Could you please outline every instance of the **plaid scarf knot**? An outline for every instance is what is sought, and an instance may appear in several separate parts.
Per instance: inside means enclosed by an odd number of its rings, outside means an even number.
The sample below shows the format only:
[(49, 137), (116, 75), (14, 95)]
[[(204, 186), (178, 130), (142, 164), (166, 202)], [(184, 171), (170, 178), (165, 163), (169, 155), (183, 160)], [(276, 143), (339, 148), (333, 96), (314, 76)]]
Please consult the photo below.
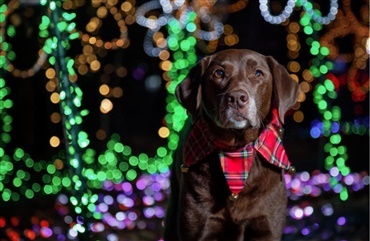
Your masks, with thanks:
[(218, 151), (220, 163), (226, 180), (233, 196), (237, 196), (244, 186), (251, 168), (256, 151), (263, 157), (263, 159), (273, 165), (286, 170), (294, 170), (289, 161), (284, 148), (278, 131), (282, 128), (282, 126), (279, 120), (277, 109), (272, 109), (272, 119), (262, 131), (256, 141), (243, 147), (234, 147), (226, 146), (217, 140), (211, 133), (203, 119), (201, 118), (195, 123), (189, 134), (188, 139), (185, 145), (185, 161), (182, 169), (183, 172), (187, 172), (190, 166), (196, 163), (215, 151)]

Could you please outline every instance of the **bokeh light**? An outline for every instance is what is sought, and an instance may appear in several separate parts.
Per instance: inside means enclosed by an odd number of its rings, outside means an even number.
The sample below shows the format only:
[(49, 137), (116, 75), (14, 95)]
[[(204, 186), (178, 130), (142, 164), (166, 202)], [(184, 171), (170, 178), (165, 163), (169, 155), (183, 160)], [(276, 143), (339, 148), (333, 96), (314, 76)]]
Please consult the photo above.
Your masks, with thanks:
[[(23, 22), (17, 14), (11, 15), (20, 7), (17, 1), (0, 2), (0, 27), (7, 31), (1, 32), (0, 73), (0, 109), (2, 124), (1, 144), (0, 197), (5, 203), (33, 199), (38, 196), (56, 195), (55, 209), (68, 227), (63, 230), (51, 221), (36, 216), (32, 217), (32, 227), (18, 232), (21, 220), (16, 217), (9, 219), (0, 216), (0, 228), (7, 228), (7, 236), (15, 240), (25, 237), (30, 240), (54, 238), (58, 240), (74, 239), (89, 230), (96, 234), (110, 229), (153, 229), (153, 220), (162, 220), (165, 212), (163, 204), (169, 193), (169, 167), (173, 162), (172, 155), (179, 142), (179, 134), (188, 116), (174, 96), (175, 87), (188, 73), (198, 60), (198, 50), (212, 54), (220, 46), (234, 47), (241, 43), (237, 28), (228, 24), (224, 24), (216, 11), (231, 14), (248, 7), (248, 0), (241, 0), (218, 7), (214, 1), (150, 1), (140, 6), (138, 1), (93, 0), (91, 10), (95, 11), (82, 30), (78, 29), (74, 21), (77, 9), (87, 1), (39, 1), (50, 12), (40, 17), (39, 31), (40, 45), (34, 64), (29, 69), (19, 69), (12, 63), (18, 57), (7, 40), (16, 37), (17, 25)], [(369, 185), (368, 173), (353, 173), (347, 164), (349, 157), (348, 149), (343, 140), (344, 135), (369, 135), (368, 117), (360, 117), (352, 121), (344, 119), (342, 107), (337, 104), (339, 88), (346, 85), (352, 96), (352, 101), (359, 103), (364, 101), (368, 92), (368, 79), (359, 79), (357, 70), (365, 68), (368, 60), (369, 46), (368, 30), (354, 16), (347, 1), (343, 1), (343, 8), (339, 9), (337, 1), (331, 0), (326, 17), (317, 6), (305, 0), (289, 1), (283, 6), (275, 0), (270, 6), (269, 1), (260, 0), (260, 11), (264, 19), (272, 24), (281, 24), (287, 31), (286, 42), (288, 62), (287, 67), (292, 76), (300, 85), (299, 101), (293, 108), (293, 121), (299, 124), (305, 122), (307, 118), (301, 107), (312, 96), (319, 117), (311, 121), (310, 138), (323, 140), (323, 163), (326, 173), (312, 173), (304, 172), (285, 176), (289, 199), (296, 201), (303, 197), (315, 198), (324, 193), (336, 193), (341, 201), (348, 200), (352, 192), (363, 190)], [(144, 44), (145, 53), (160, 60), (158, 68), (163, 73), (145, 77), (143, 66), (138, 66), (133, 75), (136, 80), (144, 80), (146, 91), (154, 93), (164, 86), (167, 92), (166, 103), (166, 113), (157, 135), (167, 141), (166, 145), (157, 147), (153, 157), (145, 153), (134, 154), (130, 146), (125, 144), (125, 138), (100, 127), (92, 136), (106, 143), (105, 149), (100, 154), (90, 148), (90, 135), (83, 130), (83, 118), (90, 110), (81, 110), (83, 93), (78, 86), (80, 78), (84, 76), (97, 76), (100, 81), (95, 91), (100, 94), (100, 113), (104, 115), (115, 111), (115, 99), (121, 98), (129, 90), (113, 85), (108, 76), (112, 73), (123, 79), (131, 72), (124, 66), (114, 66), (101, 61), (112, 51), (129, 48), (131, 44), (130, 25), (137, 24), (147, 29)], [(36, 160), (18, 146), (11, 154), (5, 149), (11, 140), (13, 117), (9, 115), (13, 103), (4, 73), (25, 79), (33, 76), (42, 70), (46, 79), (45, 86), (50, 102), (60, 107), (60, 112), (52, 110), (49, 120), (54, 124), (63, 125), (63, 135), (51, 133), (49, 143), (52, 148), (65, 150), (47, 160)], [(335, 207), (330, 203), (315, 207), (303, 202), (289, 207), (289, 216), (295, 220), (304, 220), (319, 212), (328, 217), (335, 215)], [(347, 34), (354, 34), (354, 54), (341, 53), (334, 39), (343, 37)], [(101, 38), (104, 23), (110, 17), (119, 29), (120, 35), (109, 40)], [(339, 60), (351, 65), (348, 77), (344, 81), (338, 76)], [(71, 41), (80, 41), (82, 51), (72, 58), (68, 54)], [(298, 232), (308, 237), (318, 226), (302, 227)], [(343, 215), (334, 220), (338, 226), (345, 226), (350, 220)], [(301, 56), (306, 47), (313, 58), (307, 63), (301, 60)], [(41, 182), (31, 179), (32, 172), (39, 174)], [(107, 240), (118, 240), (117, 235), (112, 233), (107, 236)], [(287, 227), (286, 233), (295, 233), (294, 228)], [(319, 38), (320, 33), (325, 30), (328, 25), (328, 30)], [(292, 16), (301, 11), (298, 19)], [(52, 36), (63, 34), (60, 39)], [(52, 16), (60, 20), (57, 24)]]

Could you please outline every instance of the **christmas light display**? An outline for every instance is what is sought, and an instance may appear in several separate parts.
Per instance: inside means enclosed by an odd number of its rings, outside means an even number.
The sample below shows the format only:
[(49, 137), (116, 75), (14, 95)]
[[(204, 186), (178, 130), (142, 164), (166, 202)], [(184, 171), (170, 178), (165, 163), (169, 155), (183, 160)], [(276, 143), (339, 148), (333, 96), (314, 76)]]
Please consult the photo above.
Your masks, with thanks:
[[(2, 128), (0, 144), (0, 201), (6, 203), (16, 203), (25, 198), (31, 200), (38, 196), (56, 196), (55, 209), (62, 221), (55, 222), (33, 214), (30, 226), (20, 231), (20, 217), (9, 218), (0, 216), (0, 231), (5, 229), (7, 238), (16, 240), (19, 236), (29, 240), (89, 240), (93, 235), (97, 241), (100, 235), (107, 235), (107, 240), (118, 240), (117, 230), (138, 230), (151, 232), (150, 240), (160, 240), (161, 224), (165, 211), (165, 202), (169, 192), (169, 167), (172, 163), (172, 155), (178, 144), (179, 134), (187, 118), (186, 110), (179, 104), (174, 96), (174, 88), (183, 79), (198, 60), (198, 49), (206, 53), (213, 53), (221, 42), (231, 47), (239, 42), (233, 26), (223, 23), (220, 14), (231, 14), (248, 7), (248, 1), (242, 0), (229, 4), (217, 6), (215, 1), (149, 1), (141, 5), (133, 0), (122, 1), (112, 0), (90, 2), (96, 13), (87, 23), (85, 29), (76, 29), (74, 10), (85, 1), (59, 0), (42, 0), (34, 2), (45, 8), (39, 27), (39, 35), (43, 44), (37, 53), (37, 59), (30, 69), (20, 70), (13, 63), (17, 57), (9, 40), (16, 35), (16, 29), (12, 23), (7, 22), (12, 13), (25, 2), (0, 0), (0, 51), (0, 112)], [(346, 201), (352, 193), (363, 190), (369, 186), (368, 172), (352, 173), (346, 162), (349, 157), (346, 146), (342, 141), (343, 135), (369, 135), (368, 117), (358, 118), (352, 122), (343, 121), (341, 106), (336, 104), (339, 88), (346, 84), (355, 102), (365, 101), (368, 90), (368, 77), (362, 80), (357, 71), (365, 68), (368, 57), (366, 46), (368, 39), (367, 27), (355, 18), (348, 0), (343, 0), (343, 9), (339, 9), (338, 1), (331, 0), (327, 16), (320, 12), (318, 5), (305, 0), (288, 0), (281, 14), (274, 15), (269, 1), (259, 0), (259, 8), (264, 19), (270, 23), (284, 25), (287, 31), (288, 68), (293, 78), (300, 81), (301, 91), (298, 103), (294, 106), (293, 120), (300, 124), (305, 117), (301, 107), (307, 99), (307, 93), (312, 92), (314, 102), (321, 119), (312, 120), (310, 134), (313, 139), (322, 139), (326, 142), (322, 147), (326, 156), (322, 159), (327, 173), (305, 171), (292, 175), (285, 175), (290, 200), (294, 203), (288, 208), (289, 219), (304, 221), (319, 213), (332, 218), (335, 208), (329, 203), (318, 206), (298, 202), (304, 198), (317, 198), (326, 193), (337, 193), (342, 201)], [(117, 134), (107, 137), (104, 128), (99, 129), (95, 136), (100, 140), (106, 140), (106, 150), (100, 153), (90, 148), (91, 137), (83, 128), (83, 119), (90, 110), (80, 110), (83, 94), (78, 85), (79, 76), (101, 73), (99, 91), (101, 96), (100, 113), (104, 115), (114, 110), (113, 98), (120, 98), (124, 90), (119, 87), (110, 87), (105, 79), (106, 74), (114, 70), (120, 78), (127, 75), (126, 67), (102, 66), (101, 60), (110, 51), (129, 48), (131, 43), (130, 26), (136, 23), (147, 29), (143, 42), (145, 54), (160, 60), (159, 66), (167, 92), (165, 114), (162, 125), (158, 129), (158, 136), (167, 140), (166, 146), (157, 146), (154, 157), (144, 153), (134, 155), (131, 147), (124, 143), (124, 137)], [(11, 134), (13, 118), (9, 113), (14, 104), (9, 97), (11, 90), (7, 85), (7, 74), (26, 79), (43, 70), (47, 81), (45, 87), (50, 95), (50, 102), (60, 106), (60, 112), (52, 112), (50, 118), (54, 124), (62, 124), (65, 136), (51, 135), (50, 146), (61, 150), (48, 160), (36, 160), (19, 146), (10, 152), (7, 144), (12, 141)], [(297, 228), (288, 222), (285, 232), (286, 237), (309, 236), (320, 231), (322, 240), (331, 235), (320, 229), (319, 224)], [(108, 15), (112, 16), (121, 34), (109, 41), (98, 35), (104, 20)], [(356, 34), (353, 54), (342, 54), (333, 39), (350, 33)], [(349, 75), (342, 81), (334, 72), (337, 62), (342, 59), (350, 65)], [(303, 45), (308, 45), (312, 58), (307, 68), (300, 64), (299, 56)], [(71, 41), (81, 41), (82, 52), (71, 58), (67, 55)], [(341, 228), (351, 222), (344, 215), (336, 218), (336, 225)], [(298, 21), (290, 20), (292, 14), (301, 12)], [(36, 182), (30, 177), (34, 172), (41, 176)], [(324, 25), (329, 25), (328, 30), (320, 37)]]

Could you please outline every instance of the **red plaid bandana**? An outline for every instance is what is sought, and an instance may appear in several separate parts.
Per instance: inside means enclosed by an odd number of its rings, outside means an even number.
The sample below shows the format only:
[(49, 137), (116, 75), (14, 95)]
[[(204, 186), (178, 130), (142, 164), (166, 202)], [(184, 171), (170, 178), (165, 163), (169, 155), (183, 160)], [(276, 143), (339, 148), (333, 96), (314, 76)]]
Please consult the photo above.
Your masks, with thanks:
[(245, 149), (239, 151), (231, 152), (227, 152), (219, 151), (219, 155), (222, 169), (230, 190), (234, 194), (238, 194), (244, 186), (246, 180), (249, 172), (252, 165), (254, 152), (252, 145), (247, 145)]
[(184, 170), (186, 170), (192, 165), (217, 150), (219, 154), (221, 166), (223, 170), (225, 178), (228, 184), (230, 191), (234, 194), (238, 194), (244, 186), (253, 161), (254, 156), (256, 151), (268, 162), (280, 168), (289, 170), (291, 165), (288, 159), (280, 137), (278, 131), (282, 126), (279, 120), (277, 110), (273, 108), (272, 115), (272, 119), (263, 130), (255, 142), (243, 147), (234, 147), (226, 146), (219, 142), (211, 133), (203, 119), (201, 118), (196, 122), (189, 134), (187, 142), (185, 146), (185, 157)]
[(254, 148), (263, 156), (265, 160), (274, 165), (278, 167), (286, 170), (290, 170), (291, 164), (289, 161), (282, 143), (282, 141), (278, 132), (282, 127), (282, 125), (279, 119), (278, 113), (278, 109), (272, 109), (272, 120), (261, 133), (257, 139), (254, 143)]

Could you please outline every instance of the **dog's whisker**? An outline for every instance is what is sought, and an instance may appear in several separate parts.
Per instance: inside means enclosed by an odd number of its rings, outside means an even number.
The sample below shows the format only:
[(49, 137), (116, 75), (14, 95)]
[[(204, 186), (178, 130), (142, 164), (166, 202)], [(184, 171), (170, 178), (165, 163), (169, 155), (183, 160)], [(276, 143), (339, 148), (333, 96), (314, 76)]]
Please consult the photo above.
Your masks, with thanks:
[(222, 97), (230, 93), (228, 92), (225, 92), (217, 94), (217, 96), (222, 96)]

